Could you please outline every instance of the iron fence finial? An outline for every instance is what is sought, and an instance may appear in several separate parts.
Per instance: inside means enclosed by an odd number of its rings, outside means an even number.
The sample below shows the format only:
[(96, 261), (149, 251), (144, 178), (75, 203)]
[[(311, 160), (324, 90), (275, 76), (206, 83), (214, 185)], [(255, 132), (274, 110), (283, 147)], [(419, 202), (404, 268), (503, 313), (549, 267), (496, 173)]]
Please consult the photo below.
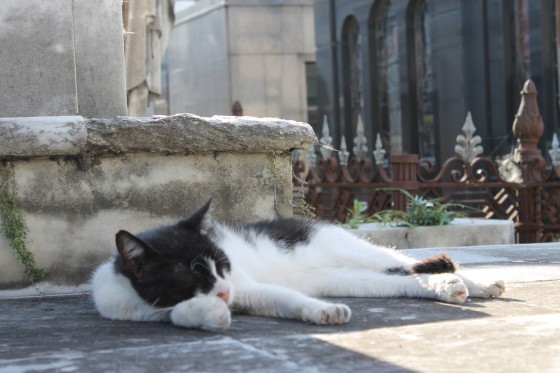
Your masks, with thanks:
[(560, 144), (556, 133), (554, 133), (553, 136), (551, 147), (550, 151), (549, 149), (549, 154), (551, 158), (552, 163), (554, 167), (559, 167), (560, 165)]
[(544, 131), (544, 126), (537, 102), (536, 98), (537, 94), (536, 86), (532, 80), (527, 80), (525, 83), (521, 92), (521, 102), (513, 124), (513, 135), (517, 138), (518, 146), (514, 155), (514, 160), (518, 163), (526, 164), (533, 163), (540, 169), (544, 168), (545, 162), (540, 150), (537, 148), (537, 144)]
[(483, 147), (479, 144), (481, 144), (482, 140), (480, 136), (473, 136), (476, 131), (476, 128), (473, 122), (472, 117), (469, 110), (462, 129), (465, 135), (459, 134), (456, 139), (455, 152), (462, 157), (465, 161), (470, 162), (483, 153)]
[(313, 168), (316, 167), (316, 159), (317, 157), (315, 151), (315, 144), (311, 144), (308, 149), (306, 158), (308, 165), (309, 168)]
[(354, 139), (354, 144), (353, 151), (355, 156), (359, 159), (364, 158), (367, 153), (368, 149), (367, 144), (367, 139), (365, 135), (364, 126), (361, 115), (359, 115), (358, 118), (356, 132), (356, 136)]
[(327, 115), (324, 115), (322, 131), (322, 136), (320, 140), (320, 152), (323, 159), (323, 160), (327, 160), (331, 156), (332, 148), (332, 138), (330, 135), (330, 131), (328, 122), (327, 117)]
[(383, 148), (383, 146), (379, 132), (376, 137), (376, 141), (375, 148), (377, 148), (373, 151), (374, 159), (375, 157), (375, 162), (378, 166), (384, 163), (384, 159), (386, 152)]
[(349, 156), (349, 152), (347, 150), (346, 140), (344, 135), (342, 135), (341, 139), (339, 157), (339, 164), (342, 166), (346, 166), (348, 163)]

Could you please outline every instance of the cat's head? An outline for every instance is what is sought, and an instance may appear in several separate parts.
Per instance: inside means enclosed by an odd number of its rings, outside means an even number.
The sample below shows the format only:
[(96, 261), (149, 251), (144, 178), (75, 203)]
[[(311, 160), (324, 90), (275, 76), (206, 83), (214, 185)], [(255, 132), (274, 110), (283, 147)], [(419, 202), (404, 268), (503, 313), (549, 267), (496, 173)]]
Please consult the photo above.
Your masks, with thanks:
[(233, 298), (233, 290), (229, 280), (230, 263), (225, 253), (214, 244), (208, 233), (210, 222), (210, 200), (206, 205), (189, 217), (179, 221), (175, 224), (162, 227), (135, 235), (122, 230), (115, 235), (118, 254), (115, 264), (116, 271), (128, 277), (137, 293), (147, 302), (157, 307), (170, 307), (198, 295), (216, 296), (231, 304)]

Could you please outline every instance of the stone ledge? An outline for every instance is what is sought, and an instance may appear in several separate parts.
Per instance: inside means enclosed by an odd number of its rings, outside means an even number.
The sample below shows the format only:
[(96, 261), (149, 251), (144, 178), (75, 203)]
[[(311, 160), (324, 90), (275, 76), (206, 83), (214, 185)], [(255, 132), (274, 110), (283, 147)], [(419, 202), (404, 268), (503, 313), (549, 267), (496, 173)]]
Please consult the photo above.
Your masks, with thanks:
[(399, 249), (411, 249), (435, 247), (448, 247), (491, 245), (510, 245), (515, 243), (515, 231), (513, 222), (506, 220), (463, 218), (456, 218), (450, 225), (436, 226), (405, 227), (379, 223), (362, 223), (358, 229), (349, 229), (352, 233), (374, 243)]
[(85, 120), (80, 116), (54, 116), (52, 117), (32, 117), (0, 118), (0, 158), (27, 158), (60, 156), (77, 155), (85, 148), (87, 135), (85, 125)]
[(155, 116), (147, 118), (119, 117), (108, 119), (86, 119), (80, 116), (0, 118), (0, 158), (8, 159), (17, 158), (44, 158), (85, 154), (92, 155), (114, 154), (142, 152), (172, 154), (202, 154), (215, 152), (254, 153), (284, 152), (293, 149), (304, 149), (317, 140), (311, 126), (305, 123), (275, 118), (265, 118), (218, 116), (206, 118), (190, 114), (179, 114), (171, 116)]

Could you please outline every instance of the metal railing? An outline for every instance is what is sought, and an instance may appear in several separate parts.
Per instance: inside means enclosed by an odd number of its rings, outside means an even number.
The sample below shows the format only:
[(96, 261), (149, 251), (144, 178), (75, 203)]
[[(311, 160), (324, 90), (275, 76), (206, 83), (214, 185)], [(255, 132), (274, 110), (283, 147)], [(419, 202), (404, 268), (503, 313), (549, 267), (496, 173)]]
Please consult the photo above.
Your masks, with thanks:
[(513, 133), (517, 140), (517, 146), (512, 158), (499, 164), (490, 158), (482, 156), (481, 138), (474, 135), (476, 130), (469, 114), (463, 127), (464, 134), (458, 135), (455, 150), (458, 155), (447, 159), (437, 172), (428, 161), (419, 159), (418, 155), (391, 155), (387, 161), (378, 135), (374, 153), (374, 162), (367, 154), (367, 143), (363, 134), (363, 125), (359, 119), (352, 157), (342, 145), (338, 152), (332, 151), (328, 125), (325, 120), (319, 153), (311, 148), (306, 160), (298, 159), (294, 160), (294, 195), (303, 197), (307, 205), (313, 207), (317, 217), (344, 222), (355, 198), (367, 204), (366, 214), (372, 214), (385, 209), (406, 210), (406, 197), (396, 189), (402, 189), (427, 198), (441, 198), (445, 203), (450, 202), (473, 207), (468, 215), (487, 218), (509, 219), (515, 222), (517, 243), (544, 242), (554, 240), (560, 235), (560, 147), (555, 134), (549, 153), (553, 164), (545, 170), (545, 161), (537, 145), (544, 128), (536, 100), (536, 87), (530, 79), (523, 87), (521, 104), (513, 125)]

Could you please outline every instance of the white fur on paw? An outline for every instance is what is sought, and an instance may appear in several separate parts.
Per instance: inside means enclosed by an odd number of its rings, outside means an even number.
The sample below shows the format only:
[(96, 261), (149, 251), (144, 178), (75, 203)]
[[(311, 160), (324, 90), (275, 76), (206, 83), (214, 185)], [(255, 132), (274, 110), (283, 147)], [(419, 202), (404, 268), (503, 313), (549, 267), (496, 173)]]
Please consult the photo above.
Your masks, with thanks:
[(349, 307), (343, 304), (327, 304), (310, 311), (309, 316), (303, 321), (308, 321), (320, 325), (337, 325), (346, 323), (350, 320), (351, 316), (351, 311)]
[(231, 313), (227, 305), (223, 300), (218, 298), (219, 299), (214, 299), (214, 305), (207, 313), (202, 323), (201, 328), (212, 331), (219, 331), (224, 330), (230, 326), (231, 322)]
[(474, 285), (474, 289), (469, 289), (471, 297), (486, 298), (499, 297), (504, 294), (506, 289), (504, 280), (498, 280), (496, 281), (492, 281), (488, 283), (478, 283)]
[(222, 331), (229, 327), (231, 323), (231, 313), (226, 303), (221, 299), (217, 297), (203, 297), (199, 298), (194, 298), (188, 301), (183, 302), (175, 306), (171, 313), (171, 319), (174, 324), (181, 326), (199, 328), (210, 331)]
[(438, 299), (448, 303), (461, 304), (465, 302), (469, 294), (468, 290), (462, 280), (456, 276), (452, 275), (445, 276), (441, 276), (436, 283), (435, 289), (437, 294)]

